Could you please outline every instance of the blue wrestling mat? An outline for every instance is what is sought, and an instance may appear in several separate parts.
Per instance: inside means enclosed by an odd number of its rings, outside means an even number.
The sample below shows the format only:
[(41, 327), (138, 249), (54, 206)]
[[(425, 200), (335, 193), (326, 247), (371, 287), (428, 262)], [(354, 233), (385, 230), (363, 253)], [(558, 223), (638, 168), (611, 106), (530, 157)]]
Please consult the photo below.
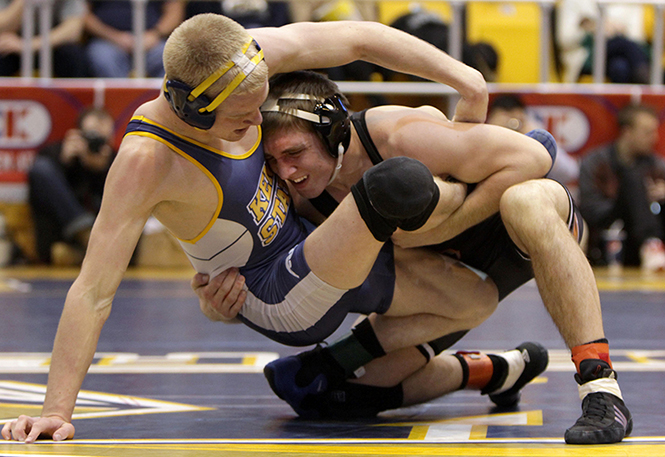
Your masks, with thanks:
[[(581, 411), (570, 356), (543, 306), (533, 282), (526, 285), (506, 299), (492, 318), (462, 339), (454, 349), (503, 351), (529, 340), (539, 341), (551, 351), (549, 369), (524, 389), (518, 409), (497, 412), (488, 398), (472, 391), (461, 391), (427, 404), (383, 413), (373, 420), (342, 422), (300, 420), (270, 389), (262, 373), (263, 365), (277, 357), (297, 353), (298, 349), (281, 346), (243, 326), (208, 322), (198, 309), (198, 301), (189, 286), (191, 271), (131, 272), (119, 288), (110, 317), (101, 335), (98, 351), (79, 397), (75, 414), (76, 437), (74, 441), (53, 444), (47, 441), (32, 445), (0, 441), (0, 456), (208, 456), (409, 455), (448, 456), (665, 456), (665, 405), (663, 387), (665, 383), (665, 275), (644, 278), (635, 271), (612, 277), (598, 271), (606, 332), (623, 394), (634, 417), (634, 435), (620, 444), (604, 446), (568, 446), (563, 443), (563, 431), (574, 423)], [(76, 272), (20, 269), (0, 271), (0, 424), (21, 414), (38, 415), (45, 390), (52, 342), (66, 293)]]

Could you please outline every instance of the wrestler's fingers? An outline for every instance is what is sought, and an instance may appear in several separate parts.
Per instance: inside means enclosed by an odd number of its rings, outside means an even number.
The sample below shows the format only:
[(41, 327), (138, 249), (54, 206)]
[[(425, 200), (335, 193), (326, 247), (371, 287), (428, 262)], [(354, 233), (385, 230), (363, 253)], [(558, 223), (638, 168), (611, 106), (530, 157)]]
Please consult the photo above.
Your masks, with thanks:
[(234, 277), (238, 274), (238, 269), (234, 267), (230, 267), (209, 280), (211, 286), (216, 286), (216, 288), (220, 288), (225, 281), (226, 281), (229, 276)]
[(42, 432), (43, 427), (41, 427), (38, 423), (34, 423), (32, 427), (30, 432), (24, 440), (26, 444), (30, 444), (35, 442), (39, 437)]
[(209, 294), (207, 297), (213, 302), (213, 306), (219, 309), (224, 303), (227, 296), (232, 289), (236, 280), (239, 275), (239, 272), (237, 268), (229, 268), (216, 277), (211, 280), (210, 285), (206, 287), (207, 291)]
[(209, 280), (209, 275), (200, 273), (196, 273), (198, 274), (195, 274), (190, 283), (190, 287), (196, 292), (202, 287), (208, 284)]
[(73, 425), (59, 416), (45, 416), (32, 421), (30, 433), (25, 440), (26, 443), (33, 443), (42, 435), (45, 437), (50, 437), (55, 441), (59, 441), (72, 438), (74, 435), (75, 430)]
[(233, 316), (231, 317), (236, 317), (237, 315), (241, 310), (247, 297), (247, 293), (245, 290), (241, 290), (236, 301), (232, 307), (231, 307), (230, 311)]
[(217, 275), (213, 277), (208, 276), (208, 280), (195, 290), (195, 292), (200, 299), (212, 302), (215, 300), (215, 296), (229, 274), (230, 269), (228, 269), (223, 271)]
[(215, 295), (219, 296), (221, 292), (221, 294), (226, 295), (232, 288), (235, 281), (239, 275), (239, 270), (236, 268), (229, 268), (223, 272), (212, 281), (211, 280), (211, 285), (213, 284), (217, 286), (217, 288), (215, 291)]
[(7, 440), (11, 440), (12, 436), (11, 431), (11, 427), (13, 422), (14, 421), (5, 423), (0, 433), (3, 439)]
[(243, 289), (245, 283), (245, 279), (239, 272), (234, 275), (229, 274), (229, 276), (222, 287), (220, 287), (216, 294), (215, 301), (221, 303), (232, 304), (236, 302), (239, 294)]
[[(235, 318), (242, 307), (246, 298), (246, 293), (241, 295), (245, 281), (244, 276), (238, 275), (229, 291), (221, 300), (218, 307), (218, 311), (228, 319)], [(220, 301), (219, 297), (216, 301)]]
[(60, 441), (73, 438), (75, 431), (74, 427), (71, 423), (65, 422), (53, 433), (53, 441)]
[(34, 418), (24, 415), (20, 415), (17, 419), (11, 423), (11, 437), (15, 440), (19, 441), (23, 441), (27, 438), (27, 434), (31, 429), (31, 427), (34, 422)]

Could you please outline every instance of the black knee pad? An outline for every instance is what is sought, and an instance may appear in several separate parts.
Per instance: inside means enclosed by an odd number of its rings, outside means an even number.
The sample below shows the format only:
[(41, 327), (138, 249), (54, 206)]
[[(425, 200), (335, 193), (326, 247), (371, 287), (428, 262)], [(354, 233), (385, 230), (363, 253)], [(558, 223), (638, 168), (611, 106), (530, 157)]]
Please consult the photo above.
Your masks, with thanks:
[(429, 169), (423, 164), (417, 160), (405, 157), (396, 157), (384, 161), (366, 171), (360, 181), (353, 186), (351, 190), (361, 215), (366, 224), (377, 240), (386, 241), (398, 227), (409, 232), (420, 228), (427, 220), (438, 203), (439, 195), (439, 190)]

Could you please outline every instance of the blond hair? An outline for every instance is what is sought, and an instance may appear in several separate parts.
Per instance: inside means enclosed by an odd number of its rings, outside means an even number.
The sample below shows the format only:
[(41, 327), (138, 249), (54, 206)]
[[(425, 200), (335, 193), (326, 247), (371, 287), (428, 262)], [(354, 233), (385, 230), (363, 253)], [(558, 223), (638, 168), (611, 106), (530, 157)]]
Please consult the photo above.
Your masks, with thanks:
[[(208, 13), (197, 15), (183, 22), (173, 31), (166, 42), (163, 55), (164, 66), (167, 79), (180, 81), (193, 88), (197, 86), (218, 69), (230, 61), (232, 56), (241, 51), (242, 47), (251, 38), (248, 32), (238, 23), (222, 15)], [(243, 81), (233, 93), (251, 92), (263, 87), (268, 77), (268, 66), (262, 61)], [(235, 66), (203, 93), (211, 99), (220, 94), (241, 69)], [(246, 52), (246, 56), (250, 59), (259, 52), (253, 44)]]

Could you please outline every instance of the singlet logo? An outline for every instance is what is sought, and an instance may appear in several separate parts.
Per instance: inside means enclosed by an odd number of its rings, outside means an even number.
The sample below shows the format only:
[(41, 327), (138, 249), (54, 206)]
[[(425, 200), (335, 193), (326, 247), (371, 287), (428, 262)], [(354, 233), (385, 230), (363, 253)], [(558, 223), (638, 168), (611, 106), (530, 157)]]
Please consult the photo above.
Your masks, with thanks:
[(293, 276), (299, 279), (301, 277), (291, 268), (293, 267), (292, 258), (295, 250), (294, 246), (289, 252), (286, 259), (285, 260), (285, 265), (289, 273)]
[(286, 219), (291, 200), (285, 186), (268, 167), (264, 164), (254, 197), (251, 202), (247, 205), (247, 209), (252, 216), (254, 223), (259, 226), (258, 235), (263, 246), (269, 245), (275, 238)]

